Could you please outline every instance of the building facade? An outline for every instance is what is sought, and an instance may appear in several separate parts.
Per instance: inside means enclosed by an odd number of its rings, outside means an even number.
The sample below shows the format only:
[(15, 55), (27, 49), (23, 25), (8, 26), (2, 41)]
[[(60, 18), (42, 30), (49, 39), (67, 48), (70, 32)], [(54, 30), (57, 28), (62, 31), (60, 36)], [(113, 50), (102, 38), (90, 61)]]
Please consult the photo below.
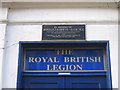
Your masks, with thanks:
[[(1, 18), (2, 22), (0, 25), (0, 75), (1, 79), (0, 84), (0, 88), (17, 88), (18, 79), (19, 57), (20, 53), (21, 53), (19, 48), (20, 44), (19, 42), (23, 41), (24, 42), (43, 42), (42, 39), (42, 26), (45, 24), (59, 24), (57, 25), (64, 24), (85, 24), (86, 28), (86, 40), (84, 41), (107, 41), (109, 42), (110, 54), (111, 69), (112, 83), (112, 87), (114, 88), (118, 88), (118, 3), (116, 2), (77, 2), (79, 1), (71, 2), (62, 2), (64, 1), (58, 2), (9, 2), (5, 1), (7, 2), (2, 2), (2, 14)], [(63, 42), (68, 42), (63, 40)], [(82, 41), (77, 41), (80, 42)]]

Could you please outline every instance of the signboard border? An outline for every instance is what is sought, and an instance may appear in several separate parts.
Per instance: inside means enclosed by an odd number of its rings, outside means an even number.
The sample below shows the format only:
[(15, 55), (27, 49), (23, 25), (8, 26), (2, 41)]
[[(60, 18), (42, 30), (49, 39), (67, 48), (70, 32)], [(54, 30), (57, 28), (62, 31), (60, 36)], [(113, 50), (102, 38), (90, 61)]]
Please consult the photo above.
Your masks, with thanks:
[[(41, 49), (56, 49), (57, 51), (57, 48), (25, 48), (24, 51), (24, 56), (23, 60), (24, 58), (23, 68), (23, 72), (99, 72), (103, 71), (101, 72), (105, 71), (106, 73), (107, 69), (106, 58), (105, 52), (105, 48), (93, 47), (86, 47), (88, 48), (84, 47), (82, 48), (61, 48), (62, 49), (103, 49), (103, 57), (104, 63), (103, 61), (104, 66), (104, 70), (48, 70), (50, 71), (46, 70), (26, 70), (26, 63), (25, 65), (26, 61), (26, 50), (34, 49), (38, 49), (36, 50)], [(59, 49), (60, 49), (60, 48), (59, 48)]]

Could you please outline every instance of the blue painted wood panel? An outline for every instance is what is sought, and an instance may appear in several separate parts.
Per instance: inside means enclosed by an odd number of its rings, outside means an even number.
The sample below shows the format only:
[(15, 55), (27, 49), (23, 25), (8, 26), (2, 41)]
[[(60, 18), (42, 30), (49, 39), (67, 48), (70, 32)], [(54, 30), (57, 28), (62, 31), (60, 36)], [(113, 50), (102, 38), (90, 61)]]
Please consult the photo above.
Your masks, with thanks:
[(97, 88), (98, 89), (103, 88), (107, 88), (107, 84), (106, 77), (102, 77), (104, 76), (100, 77), (66, 77), (66, 88)]
[(64, 78), (62, 77), (24, 77), (23, 86), (23, 88), (34, 88), (32, 89), (37, 88), (64, 88)]
[(82, 77), (78, 76), (80, 77), (72, 77), (68, 76), (70, 77), (62, 76), (58, 76), (60, 77), (24, 77), (24, 81), (23, 85), (24, 87), (22, 88), (34, 88), (32, 89), (36, 88), (40, 88), (38, 89), (43, 88), (93, 88), (91, 89), (95, 88), (97, 89), (106, 88), (107, 86), (107, 84), (106, 77), (88, 77), (90, 76), (85, 77), (81, 76)]

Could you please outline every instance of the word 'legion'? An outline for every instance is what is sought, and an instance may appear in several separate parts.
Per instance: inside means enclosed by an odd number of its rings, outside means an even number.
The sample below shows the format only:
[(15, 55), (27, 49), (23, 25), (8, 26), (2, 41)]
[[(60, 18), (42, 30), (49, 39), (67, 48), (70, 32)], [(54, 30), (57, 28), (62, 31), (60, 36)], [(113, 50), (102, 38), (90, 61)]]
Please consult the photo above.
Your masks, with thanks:
[[(63, 59), (63, 62), (101, 62), (101, 57), (63, 57), (62, 61)], [(30, 57), (28, 59), (30, 64), (31, 63), (56, 63), (60, 62), (60, 59), (59, 61), (57, 57)]]
[(81, 65), (47, 65), (47, 70), (60, 70), (64, 71), (65, 70), (83, 70), (83, 66)]

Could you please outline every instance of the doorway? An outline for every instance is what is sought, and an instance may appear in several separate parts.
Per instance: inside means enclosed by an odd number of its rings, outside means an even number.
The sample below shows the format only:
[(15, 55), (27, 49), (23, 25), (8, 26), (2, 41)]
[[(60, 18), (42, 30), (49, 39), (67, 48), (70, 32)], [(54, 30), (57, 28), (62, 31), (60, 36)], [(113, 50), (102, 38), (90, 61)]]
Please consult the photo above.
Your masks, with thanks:
[[(110, 90), (112, 89), (112, 81), (111, 76), (110, 61), (109, 42), (110, 41), (82, 41), (80, 42), (20, 42), (19, 53), (18, 73), (17, 88), (27, 88), (31, 89), (38, 88), (84, 88), (97, 88), (97, 90), (101, 90), (101, 88), (107, 88)], [(70, 73), (66, 75), (59, 75), (59, 73)], [(62, 51), (62, 49), (66, 49), (64, 50)]]

